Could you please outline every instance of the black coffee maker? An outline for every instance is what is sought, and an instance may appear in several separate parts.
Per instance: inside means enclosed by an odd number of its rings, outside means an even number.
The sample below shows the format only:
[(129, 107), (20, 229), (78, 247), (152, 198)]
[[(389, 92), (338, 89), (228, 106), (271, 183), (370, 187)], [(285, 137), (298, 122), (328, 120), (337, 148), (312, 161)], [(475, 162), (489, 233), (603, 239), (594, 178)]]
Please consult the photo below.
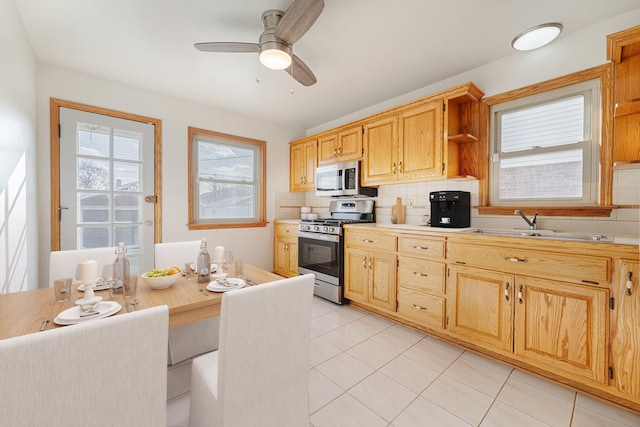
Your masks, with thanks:
[(462, 191), (438, 191), (430, 193), (431, 215), (431, 227), (458, 228), (470, 227), (470, 213), (471, 209), (470, 202), (470, 193)]

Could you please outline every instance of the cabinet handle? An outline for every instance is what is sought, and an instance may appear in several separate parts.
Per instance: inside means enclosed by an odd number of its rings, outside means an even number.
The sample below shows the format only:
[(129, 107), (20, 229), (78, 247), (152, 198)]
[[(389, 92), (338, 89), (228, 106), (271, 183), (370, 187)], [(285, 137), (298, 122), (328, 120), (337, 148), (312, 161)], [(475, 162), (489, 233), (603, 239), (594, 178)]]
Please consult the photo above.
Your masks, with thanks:
[(425, 307), (420, 306), (414, 303), (414, 304), (411, 305), (418, 310), (422, 310), (427, 311), (429, 310)]
[(398, 172), (401, 174), (402, 172), (403, 174), (402, 167), (402, 161), (400, 161), (399, 164)]
[(366, 239), (361, 240), (365, 243), (374, 243), (374, 241), (372, 240)]
[(337, 148), (338, 157), (341, 157), (342, 155), (342, 150), (341, 152), (342, 147), (341, 146)]
[(626, 282), (626, 295), (631, 295), (632, 293), (632, 278), (633, 274), (630, 270), (627, 274), (628, 278)]
[(366, 269), (367, 268), (366, 263), (366, 257), (363, 257), (362, 262), (362, 267)]
[(372, 267), (372, 258), (369, 258), (368, 265), (369, 269), (373, 268)]
[(303, 183), (306, 184), (307, 182), (307, 178), (308, 177), (304, 176), (302, 178)]
[(515, 257), (504, 257), (504, 260), (512, 262), (519, 262), (526, 263), (527, 261), (527, 259), (522, 259)]
[(415, 272), (414, 270), (413, 274), (417, 276), (424, 277), (428, 277), (428, 274), (421, 273), (419, 272)]
[(523, 285), (520, 285), (519, 287), (518, 294), (518, 298), (519, 304), (522, 304), (523, 302)]
[(396, 163), (394, 162), (392, 166), (392, 174), (395, 175), (396, 173)]
[(337, 151), (338, 150), (334, 148), (333, 152), (333, 156), (336, 157), (338, 156)]
[(416, 245), (413, 246), (414, 249), (423, 250), (428, 250), (429, 248), (427, 247)]
[(510, 300), (509, 293), (509, 289), (510, 285), (509, 282), (507, 282), (505, 283), (504, 292), (505, 300), (508, 301)]

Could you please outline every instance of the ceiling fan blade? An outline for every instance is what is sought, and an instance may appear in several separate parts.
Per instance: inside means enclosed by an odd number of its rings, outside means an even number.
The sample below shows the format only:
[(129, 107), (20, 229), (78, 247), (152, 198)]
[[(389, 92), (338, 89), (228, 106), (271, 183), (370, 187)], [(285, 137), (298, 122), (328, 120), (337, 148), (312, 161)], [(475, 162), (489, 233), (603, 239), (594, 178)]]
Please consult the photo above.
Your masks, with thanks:
[(300, 83), (305, 86), (310, 86), (316, 83), (317, 81), (316, 77), (307, 65), (298, 57), (294, 54), (291, 66), (284, 70), (291, 76)]
[(299, 39), (304, 35), (315, 22), (321, 13), (324, 7), (324, 0), (295, 0), (286, 11), (277, 26), (274, 35), (283, 40), (290, 45), (294, 44)]
[(258, 52), (259, 48), (259, 44), (255, 43), (233, 42), (206, 42), (202, 43), (198, 43), (194, 44), (195, 48), (201, 51), (212, 52), (235, 53)]

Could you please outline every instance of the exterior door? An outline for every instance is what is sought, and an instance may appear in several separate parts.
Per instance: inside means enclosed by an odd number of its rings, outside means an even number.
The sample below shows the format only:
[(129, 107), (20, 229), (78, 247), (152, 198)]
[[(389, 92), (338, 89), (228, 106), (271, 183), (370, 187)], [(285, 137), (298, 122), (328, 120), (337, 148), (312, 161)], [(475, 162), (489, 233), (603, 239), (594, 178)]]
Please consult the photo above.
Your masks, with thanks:
[(154, 206), (156, 199), (154, 195), (154, 164), (155, 150), (154, 125), (65, 107), (59, 109), (60, 137), (59, 176), (60, 194), (58, 212), (60, 228), (59, 246), (61, 250), (115, 246), (120, 242), (124, 242), (128, 249), (127, 254), (131, 263), (131, 274), (138, 274), (153, 267), (155, 235)]

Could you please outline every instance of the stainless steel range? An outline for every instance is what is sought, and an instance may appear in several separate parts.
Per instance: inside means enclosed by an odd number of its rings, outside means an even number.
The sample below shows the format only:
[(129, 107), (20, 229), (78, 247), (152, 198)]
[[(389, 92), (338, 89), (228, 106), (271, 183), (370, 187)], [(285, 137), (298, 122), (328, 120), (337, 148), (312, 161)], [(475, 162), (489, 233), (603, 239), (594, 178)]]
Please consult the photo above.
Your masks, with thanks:
[(344, 258), (343, 225), (347, 223), (370, 223), (375, 221), (374, 214), (374, 200), (352, 199), (331, 200), (330, 207), (330, 217), (326, 219), (310, 220), (301, 220), (299, 224), (298, 239), (298, 272), (302, 274), (311, 273), (316, 275), (314, 294), (338, 304), (342, 304), (343, 294), (344, 266)]

